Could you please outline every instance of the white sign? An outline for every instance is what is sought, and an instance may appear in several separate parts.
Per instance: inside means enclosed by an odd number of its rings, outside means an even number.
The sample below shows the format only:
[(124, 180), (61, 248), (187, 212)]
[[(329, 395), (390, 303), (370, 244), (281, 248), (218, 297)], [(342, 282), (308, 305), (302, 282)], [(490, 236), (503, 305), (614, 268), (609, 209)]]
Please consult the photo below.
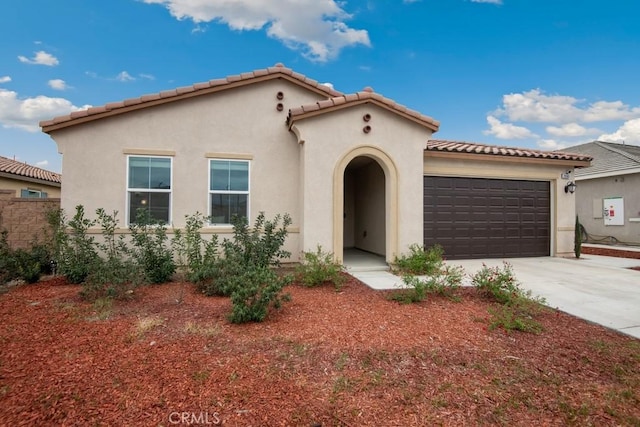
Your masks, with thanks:
[(624, 202), (622, 197), (618, 197), (612, 198), (603, 199), (603, 211), (604, 225), (624, 225)]

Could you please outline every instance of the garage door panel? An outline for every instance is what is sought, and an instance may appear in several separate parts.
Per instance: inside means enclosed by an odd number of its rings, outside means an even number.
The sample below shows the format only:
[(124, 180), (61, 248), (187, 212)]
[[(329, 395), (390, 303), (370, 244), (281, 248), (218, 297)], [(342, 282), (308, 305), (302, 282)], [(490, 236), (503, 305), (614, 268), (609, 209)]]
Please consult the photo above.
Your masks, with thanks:
[(548, 182), (471, 178), (437, 177), (424, 176), (424, 242), (427, 247), (437, 243), (443, 246), (446, 257), (452, 259), (493, 257), (548, 256), (550, 245), (550, 186)]

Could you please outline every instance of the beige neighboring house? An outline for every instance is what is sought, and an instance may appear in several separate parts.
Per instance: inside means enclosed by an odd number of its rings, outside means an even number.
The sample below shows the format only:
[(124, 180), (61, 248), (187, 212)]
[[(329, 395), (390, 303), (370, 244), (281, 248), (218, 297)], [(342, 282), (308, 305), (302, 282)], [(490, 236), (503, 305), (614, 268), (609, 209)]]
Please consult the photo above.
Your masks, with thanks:
[(15, 191), (15, 196), (22, 198), (59, 198), (61, 191), (61, 175), (47, 170), (1, 156), (0, 157), (0, 190), (10, 190)]
[(142, 208), (178, 229), (185, 226), (185, 216), (199, 211), (212, 217), (204, 232), (229, 235), (231, 215), (246, 215), (251, 220), (262, 210), (268, 217), (287, 212), (294, 219), (286, 245), (296, 259), (301, 250), (314, 250), (319, 244), (342, 261), (344, 248), (356, 248), (383, 256), (389, 261), (415, 243), (442, 243), (449, 258), (565, 255), (572, 252), (575, 198), (563, 191), (566, 182), (561, 176), (566, 170), (590, 165), (588, 156), (430, 140), (439, 127), (438, 121), (394, 102), (369, 88), (346, 95), (279, 64), (276, 66), (79, 111), (39, 124), (56, 142), (64, 160), (65, 185), (62, 192), (62, 208), (69, 212), (81, 203), (89, 213), (98, 208), (120, 211), (123, 228), (134, 219), (135, 210)]

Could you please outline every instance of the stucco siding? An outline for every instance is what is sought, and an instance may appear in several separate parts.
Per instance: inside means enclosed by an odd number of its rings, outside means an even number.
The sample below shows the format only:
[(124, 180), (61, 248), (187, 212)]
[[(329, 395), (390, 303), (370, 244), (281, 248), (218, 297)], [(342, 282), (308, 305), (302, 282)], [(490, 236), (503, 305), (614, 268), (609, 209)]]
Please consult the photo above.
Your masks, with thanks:
[[(253, 219), (259, 211), (265, 211), (268, 217), (281, 213), (290, 213), (296, 227), (299, 217), (299, 157), (297, 140), (288, 130), (285, 123), (287, 108), (317, 100), (319, 96), (306, 91), (286, 81), (274, 80), (215, 94), (162, 105), (55, 132), (53, 136), (63, 154), (65, 179), (68, 183), (62, 192), (62, 208), (72, 211), (77, 204), (83, 204), (89, 213), (100, 207), (119, 211), (123, 222), (126, 209), (126, 196), (127, 152), (155, 154), (165, 151), (172, 155), (172, 224), (177, 227), (184, 226), (184, 216), (197, 212), (208, 213), (208, 155), (243, 154), (251, 157), (250, 214)], [(277, 111), (276, 104), (283, 101), (284, 111)], [(284, 99), (278, 102), (276, 94), (283, 91)]]
[[(640, 174), (631, 174), (592, 179), (581, 179), (577, 181), (576, 198), (576, 207), (581, 223), (589, 234), (597, 239), (601, 239), (608, 244), (610, 240), (606, 237), (613, 237), (622, 242), (640, 244), (640, 190)], [(606, 225), (602, 216), (603, 198), (623, 197), (624, 203), (624, 225)], [(600, 212), (594, 212), (596, 206), (600, 207)], [(636, 221), (632, 221), (635, 217)]]
[[(387, 229), (386, 253), (388, 261), (413, 243), (420, 242), (422, 233), (422, 154), (431, 132), (420, 126), (378, 107), (365, 104), (337, 113), (310, 118), (296, 124), (296, 133), (304, 143), (305, 174), (304, 193), (307, 198), (304, 204), (304, 226), (302, 230), (305, 250), (312, 249), (318, 243), (327, 248), (331, 248), (340, 257), (344, 238), (342, 224), (335, 228), (335, 220), (342, 221), (343, 185), (344, 168), (349, 164), (348, 160), (341, 167), (341, 162), (346, 159), (350, 160), (353, 153), (364, 153), (378, 162), (385, 173)], [(365, 124), (362, 118), (367, 113), (371, 115), (371, 120)], [(363, 127), (368, 124), (371, 128), (370, 133), (363, 133)], [(329, 177), (340, 180), (335, 185)], [(391, 207), (398, 215), (392, 218)], [(381, 158), (388, 158), (387, 163), (381, 162)]]

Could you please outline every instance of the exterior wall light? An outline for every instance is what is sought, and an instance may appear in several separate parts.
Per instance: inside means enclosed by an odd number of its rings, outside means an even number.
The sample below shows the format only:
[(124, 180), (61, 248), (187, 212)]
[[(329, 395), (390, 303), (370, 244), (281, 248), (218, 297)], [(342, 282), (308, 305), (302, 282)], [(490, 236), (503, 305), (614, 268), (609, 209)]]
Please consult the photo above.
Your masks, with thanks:
[(577, 186), (576, 185), (574, 182), (571, 181), (567, 183), (564, 188), (565, 193), (569, 193), (573, 194), (575, 191)]

